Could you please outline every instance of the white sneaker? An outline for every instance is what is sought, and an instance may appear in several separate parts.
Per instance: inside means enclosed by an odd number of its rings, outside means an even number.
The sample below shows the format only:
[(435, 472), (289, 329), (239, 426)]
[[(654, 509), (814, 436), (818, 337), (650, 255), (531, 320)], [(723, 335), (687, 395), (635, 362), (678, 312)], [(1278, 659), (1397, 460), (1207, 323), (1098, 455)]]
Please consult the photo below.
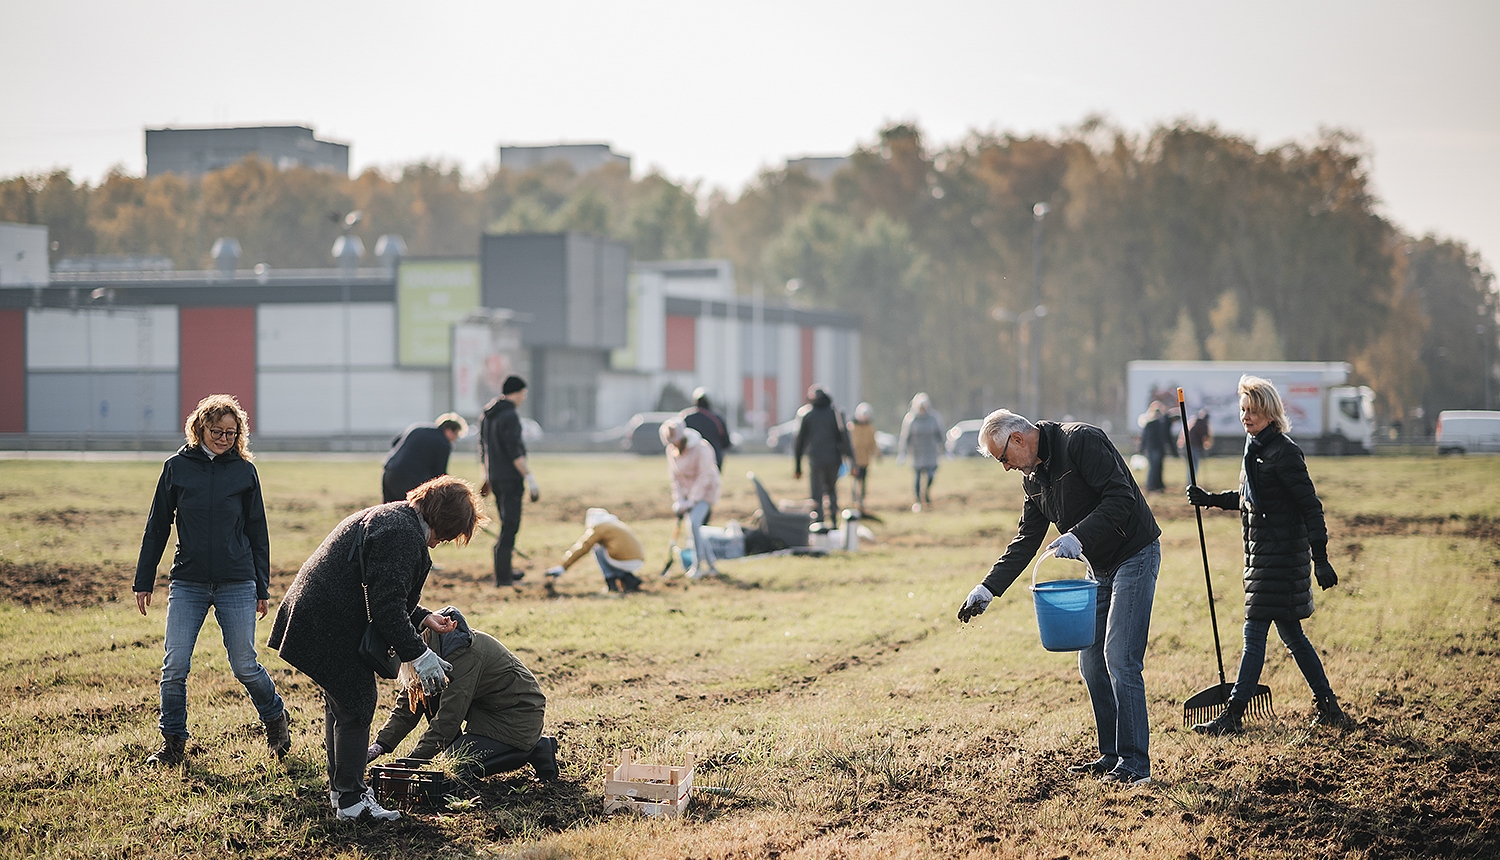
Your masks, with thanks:
[(329, 793), (330, 804), (332, 809), (337, 810), (339, 809), (340, 792), (332, 790), (330, 790)]
[(920, 502), (914, 503), (911, 507), (911, 511), (914, 513), (920, 513), (922, 510), (922, 506)]
[(339, 820), (355, 820), (366, 814), (372, 819), (380, 821), (392, 821), (400, 818), (400, 812), (386, 809), (379, 805), (372, 792), (368, 787), (358, 803), (346, 808), (338, 808), (336, 815)]

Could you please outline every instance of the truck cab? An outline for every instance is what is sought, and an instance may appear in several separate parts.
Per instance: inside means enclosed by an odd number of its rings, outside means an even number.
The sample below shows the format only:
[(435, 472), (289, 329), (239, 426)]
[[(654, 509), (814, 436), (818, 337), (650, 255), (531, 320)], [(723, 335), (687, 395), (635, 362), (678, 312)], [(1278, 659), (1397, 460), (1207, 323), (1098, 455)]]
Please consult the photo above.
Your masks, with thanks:
[(1325, 425), (1329, 430), (1325, 437), (1329, 454), (1360, 454), (1373, 452), (1374, 418), (1374, 392), (1369, 386), (1333, 386), (1328, 391), (1328, 419)]

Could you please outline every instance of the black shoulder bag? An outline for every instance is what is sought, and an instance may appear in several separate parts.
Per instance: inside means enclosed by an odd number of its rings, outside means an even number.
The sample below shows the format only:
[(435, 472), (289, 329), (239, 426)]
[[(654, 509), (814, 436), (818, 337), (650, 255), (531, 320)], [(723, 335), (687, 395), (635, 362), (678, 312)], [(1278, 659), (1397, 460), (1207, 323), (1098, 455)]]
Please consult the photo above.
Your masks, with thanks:
[(349, 561), (358, 557), (367, 613), (367, 625), (361, 638), (358, 651), (361, 661), (381, 678), (394, 679), (398, 676), (401, 660), (373, 623), (369, 602), (364, 547), (364, 542), (368, 526), (365, 524), (356, 536), (355, 543), (349, 554)]

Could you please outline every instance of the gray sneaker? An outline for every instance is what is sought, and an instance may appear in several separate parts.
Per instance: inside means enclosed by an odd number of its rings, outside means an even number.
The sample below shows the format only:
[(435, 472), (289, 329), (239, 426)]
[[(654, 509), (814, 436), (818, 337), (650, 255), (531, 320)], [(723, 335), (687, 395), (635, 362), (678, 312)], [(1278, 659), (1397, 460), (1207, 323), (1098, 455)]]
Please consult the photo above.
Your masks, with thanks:
[(1122, 787), (1132, 787), (1146, 785), (1152, 782), (1151, 777), (1139, 775), (1120, 767), (1116, 767), (1100, 779), (1100, 783), (1107, 786)]
[(392, 821), (400, 818), (400, 812), (383, 808), (374, 797), (373, 791), (367, 788), (359, 801), (348, 807), (339, 808), (336, 813), (338, 820), (356, 820), (366, 815), (377, 821)]

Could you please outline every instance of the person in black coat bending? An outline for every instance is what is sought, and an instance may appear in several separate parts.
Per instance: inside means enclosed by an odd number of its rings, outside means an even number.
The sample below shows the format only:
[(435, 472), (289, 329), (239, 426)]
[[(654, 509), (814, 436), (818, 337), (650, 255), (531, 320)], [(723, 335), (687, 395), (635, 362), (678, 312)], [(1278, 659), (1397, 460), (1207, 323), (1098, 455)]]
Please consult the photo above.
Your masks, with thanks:
[(454, 442), (466, 435), (468, 428), (467, 422), (457, 413), (444, 413), (431, 424), (413, 424), (392, 441), (392, 448), (383, 463), (382, 488), (383, 502), (387, 503), (402, 500), (410, 490), (431, 479), (446, 474)]
[(523, 490), (528, 491), (530, 500), (535, 503), (539, 498), (539, 487), (534, 474), (530, 471), (517, 408), (525, 402), (528, 392), (527, 383), (521, 376), (511, 375), (502, 383), (502, 395), (487, 405), (481, 421), (480, 438), (480, 455), (486, 471), (486, 480), (480, 491), (482, 496), (494, 490), (500, 523), (499, 536), (493, 552), (495, 584), (500, 587), (510, 585), (524, 575), (513, 571), (512, 560), (516, 537), (520, 526)]
[(710, 408), (710, 402), (705, 388), (699, 387), (693, 393), (695, 406), (683, 411), (680, 416), (685, 426), (698, 432), (714, 449), (716, 466), (721, 473), (725, 451), (732, 447), (732, 441), (724, 419)]
[(800, 479), (802, 475), (802, 460), (805, 452), (809, 462), (810, 488), (817, 520), (821, 522), (824, 518), (824, 497), (828, 500), (828, 517), (838, 517), (839, 507), (836, 484), (844, 459), (853, 457), (843, 415), (833, 406), (831, 398), (820, 385), (812, 385), (808, 391), (809, 410), (802, 415), (794, 447), (794, 477)]
[(1316, 712), (1313, 725), (1343, 726), (1349, 722), (1337, 701), (1316, 650), (1302, 630), (1301, 621), (1314, 612), (1310, 570), (1325, 591), (1338, 583), (1338, 576), (1328, 560), (1326, 520), (1300, 448), (1286, 434), (1290, 427), (1278, 392), (1270, 381), (1245, 374), (1238, 385), (1241, 420), (1248, 434), (1238, 492), (1210, 493), (1193, 484), (1186, 491), (1192, 505), (1240, 511), (1245, 549), (1244, 583), (1246, 596), (1243, 655), (1226, 710), (1214, 720), (1193, 727), (1202, 734), (1221, 735), (1242, 732), (1242, 717), (1258, 685), (1264, 662), (1267, 638), (1272, 622), (1312, 690)]

